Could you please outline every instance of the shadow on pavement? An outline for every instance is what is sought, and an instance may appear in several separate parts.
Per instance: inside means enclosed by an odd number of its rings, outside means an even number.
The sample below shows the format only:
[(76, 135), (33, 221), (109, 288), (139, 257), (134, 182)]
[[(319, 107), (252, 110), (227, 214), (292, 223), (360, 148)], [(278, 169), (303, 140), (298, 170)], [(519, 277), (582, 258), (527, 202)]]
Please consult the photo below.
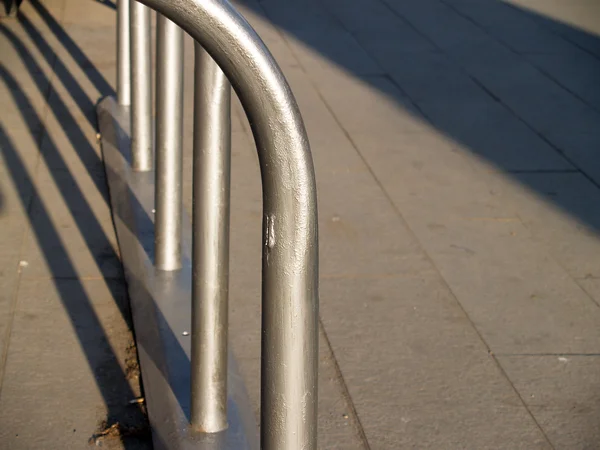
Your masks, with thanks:
[[(237, 0), (239, 5), (271, 23), (299, 44), (290, 46), (297, 56), (306, 48), (397, 104), (399, 108), (430, 124), (436, 129), (554, 205), (594, 230), (600, 230), (600, 214), (579, 201), (577, 192), (557, 193), (541, 175), (582, 174), (592, 191), (600, 187), (600, 83), (600, 40), (598, 36), (575, 27), (498, 0), (296, 0), (289, 2), (274, 0)], [(337, 87), (329, 85), (321, 91), (325, 101)], [(300, 55), (299, 62), (315, 63), (304, 55)]]
[[(74, 220), (77, 232), (82, 236), (98, 270), (105, 282), (122, 318), (131, 331), (131, 320), (127, 295), (122, 276), (122, 269), (116, 247), (106, 234), (89, 200), (79, 187), (80, 174), (72, 174), (68, 159), (72, 153), (86, 170), (104, 205), (109, 204), (103, 164), (99, 154), (90, 143), (89, 132), (84, 132), (80, 121), (57, 91), (49, 78), (21, 38), (21, 30), (29, 37), (77, 106), (88, 124), (95, 128), (95, 99), (90, 99), (81, 86), (29, 17), (19, 12), (18, 23), (0, 23), (0, 38), (7, 40), (17, 53), (32, 79), (43, 104), (60, 124), (70, 146), (60, 145), (48, 130), (40, 113), (9, 67), (0, 63), (0, 80), (7, 87), (36, 148), (18, 148), (4, 126), (0, 126), (0, 148), (12, 182), (19, 196), (38, 247), (49, 270), (52, 281), (77, 337), (108, 411), (108, 416), (100, 427), (120, 440), (123, 448), (132, 449), (148, 448), (151, 444), (151, 436), (143, 406), (127, 403), (136, 396), (130, 385), (130, 377), (135, 375), (136, 355), (128, 355), (132, 360), (125, 363), (127, 374), (113, 351), (108, 336), (76, 267), (69, 254), (65, 240), (70, 238), (63, 230), (59, 230), (51, 217), (51, 205), (45, 205), (31, 169), (22, 159), (29, 151), (39, 154), (70, 215)], [(103, 94), (112, 94), (113, 90), (97, 69), (45, 8), (35, 0), (31, 4), (95, 87)]]

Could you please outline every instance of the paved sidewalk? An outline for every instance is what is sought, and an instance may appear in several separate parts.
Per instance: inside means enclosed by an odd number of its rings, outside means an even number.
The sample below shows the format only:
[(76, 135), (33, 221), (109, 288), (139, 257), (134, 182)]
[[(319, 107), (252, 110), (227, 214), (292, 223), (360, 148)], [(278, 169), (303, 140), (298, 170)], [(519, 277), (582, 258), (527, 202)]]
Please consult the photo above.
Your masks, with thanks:
[(0, 449), (79, 449), (97, 445), (107, 448), (143, 449), (149, 447), (151, 440), (143, 405), (128, 403), (140, 396), (140, 383), (135, 346), (131, 330), (128, 300), (109, 205), (101, 154), (96, 141), (95, 104), (99, 97), (113, 92), (109, 80), (114, 79), (114, 11), (98, 3), (59, 0), (40, 3), (32, 0), (23, 3), (21, 20), (2, 20), (0, 27), (0, 248)]
[[(599, 421), (600, 255), (600, 155), (600, 3), (589, 0), (552, 1), (532, 0), (241, 0), (236, 3), (276, 56), (300, 104), (311, 140), (319, 190), (321, 285), (320, 447), (324, 449), (470, 448), (597, 448), (600, 441)], [(111, 93), (115, 74), (114, 5), (109, 2), (55, 0), (24, 4), (24, 22), (0, 22), (2, 161), (0, 225), (1, 236), (0, 359), (0, 448), (82, 448), (105, 420), (118, 412), (120, 420), (140, 414), (121, 405), (140, 390), (136, 378), (127, 378), (127, 350), (131, 340), (123, 284), (94, 127), (93, 105), (100, 96)], [(248, 125), (236, 100), (233, 121), (231, 276), (231, 340), (257, 411), (259, 394), (261, 196), (259, 171)], [(190, 209), (192, 96), (186, 95), (185, 200)], [(192, 92), (193, 47), (186, 41), (186, 92)], [(134, 439), (99, 439), (104, 443), (125, 448), (145, 445), (135, 432)]]

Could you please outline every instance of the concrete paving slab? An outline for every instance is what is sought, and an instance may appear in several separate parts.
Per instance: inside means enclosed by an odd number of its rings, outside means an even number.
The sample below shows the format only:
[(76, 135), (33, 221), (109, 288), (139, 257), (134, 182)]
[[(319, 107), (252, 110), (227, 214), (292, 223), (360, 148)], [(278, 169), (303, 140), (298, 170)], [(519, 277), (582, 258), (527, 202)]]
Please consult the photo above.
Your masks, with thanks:
[(509, 2), (497, 1), (480, 2), (469, 0), (444, 0), (444, 2), (452, 5), (453, 9), (471, 20), (496, 39), (519, 53), (570, 53), (575, 50), (573, 45), (559, 36), (543, 27), (532, 17), (531, 13), (512, 7)]
[[(32, 186), (27, 177), (14, 172), (10, 164), (0, 164), (0, 218), (6, 225), (10, 231), (10, 224), (21, 223), (26, 217), (31, 200), (32, 190)], [(12, 242), (8, 240), (5, 246), (0, 243), (0, 251), (12, 251)], [(11, 157), (6, 154), (10, 151), (7, 146), (0, 142), (0, 149), (7, 157), (7, 161)], [(32, 161), (30, 165), (35, 167), (36, 161), (32, 156)], [(22, 165), (25, 166), (25, 161)], [(9, 231), (8, 235), (12, 234)]]
[[(49, 170), (70, 170), (74, 177), (81, 179), (87, 174), (103, 175), (104, 169), (101, 152), (97, 143), (97, 132), (95, 125), (91, 124), (88, 117), (77, 114), (70, 115), (69, 120), (59, 119), (50, 111), (46, 119), (47, 131), (44, 135), (40, 145), (44, 164)], [(108, 193), (103, 179), (101, 184), (96, 182), (96, 190), (102, 190), (104, 196)]]
[[(65, 217), (57, 217), (49, 216), (47, 210), (42, 210), (40, 206), (35, 206), (32, 212), (32, 226), (35, 231), (28, 236), (23, 253), (23, 259), (28, 262), (27, 270), (23, 272), (25, 278), (51, 277), (67, 278), (78, 277), (105, 278), (123, 278), (122, 269), (118, 255), (118, 245), (114, 234), (107, 231), (112, 224), (107, 222), (100, 226), (96, 218), (78, 216), (76, 220), (71, 216)], [(92, 233), (91, 230), (103, 229), (103, 233)], [(58, 238), (60, 234), (68, 237)]]
[[(323, 320), (334, 351), (371, 448), (463, 448), (472, 446), (476, 448), (549, 448), (548, 444), (490, 355), (461, 309), (446, 288), (433, 276), (349, 280), (343, 284), (322, 280), (321, 308)], [(425, 330), (436, 329), (434, 334)]]
[[(339, 20), (347, 30), (353, 34), (387, 37), (395, 36), (408, 38), (409, 41), (420, 41), (422, 46), (424, 39), (415, 31), (399, 18), (393, 14), (385, 3), (365, 0), (358, 0), (350, 2), (346, 2), (342, 0), (328, 0), (324, 2), (325, 8)], [(407, 44), (399, 40), (395, 44), (400, 48)]]
[(600, 26), (596, 19), (600, 13), (600, 5), (593, 1), (585, 0), (573, 0), (567, 3), (560, 0), (507, 0), (506, 3), (531, 14), (546, 26), (552, 24), (556, 27), (564, 28), (559, 25), (567, 25), (573, 30), (579, 30), (597, 35), (600, 31)]
[(600, 438), (598, 427), (599, 413), (597, 406), (600, 388), (596, 375), (600, 362), (598, 355), (569, 355), (554, 354), (546, 355), (499, 357), (500, 362), (533, 415), (543, 428), (554, 448), (595, 449)]
[(356, 133), (380, 135), (390, 129), (400, 133), (409, 133), (422, 131), (424, 127), (422, 115), (413, 105), (409, 98), (405, 95), (385, 76), (352, 77), (346, 74), (336, 73), (323, 77), (313, 78), (315, 85), (344, 130), (349, 133)]
[(548, 133), (548, 137), (555, 146), (581, 171), (587, 176), (594, 180), (595, 183), (600, 183), (600, 160), (597, 156), (596, 148), (600, 145), (600, 128), (589, 129), (585, 131), (579, 132), (565, 128), (558, 130), (553, 130)]
[[(0, 227), (7, 236), (10, 236), (11, 240), (12, 248), (8, 249), (6, 243), (0, 243), (1, 248), (0, 253), (0, 361), (5, 361), (9, 343), (15, 304), (18, 293), (19, 274), (21, 270), (19, 254), (15, 250), (19, 249), (23, 241), (25, 230), (21, 225), (19, 228), (6, 224), (5, 221), (0, 220)], [(0, 385), (3, 378), (4, 364), (0, 368)], [(10, 250), (3, 252), (4, 249)]]
[[(53, 17), (58, 21), (61, 21), (67, 0), (48, 0), (43, 2), (44, 7), (48, 12)], [(42, 17), (37, 14), (36, 7), (40, 2), (23, 2), (19, 9), (20, 13), (29, 17), (31, 17), (31, 20), (42, 23), (44, 21)]]
[(506, 176), (490, 177), (490, 182), (494, 184), (494, 189), (509, 191), (509, 195), (521, 220), (535, 238), (573, 278), (595, 277), (600, 275), (596, 259), (600, 246), (598, 239), (598, 228), (600, 220), (595, 206), (600, 199), (600, 189), (581, 173), (521, 173), (513, 175), (515, 179), (530, 189), (525, 189), (513, 183), (506, 183)]
[[(461, 153), (433, 147), (427, 152), (422, 140), (420, 146), (416, 140), (413, 153), (405, 143), (401, 151), (376, 154), (369, 146), (358, 141), (358, 145), (388, 194), (402, 212), (405, 219), (494, 352), (540, 352), (560, 349), (564, 352), (591, 351), (595, 338), (594, 324), (600, 318), (598, 309), (589, 298), (557, 263), (553, 261), (531, 237), (531, 233), (521, 222), (514, 207), (494, 191)], [(411, 190), (407, 192), (403, 183), (409, 183)], [(411, 165), (411, 157), (418, 163)]]
[[(539, 132), (553, 138), (551, 133), (564, 131), (568, 129), (573, 133), (583, 133), (594, 130), (600, 116), (597, 112), (587, 106), (526, 62), (521, 62), (516, 59), (512, 63), (502, 64), (496, 67), (483, 65), (471, 66), (467, 69), (504, 103), (520, 117)], [(544, 104), (544, 108), (539, 108), (540, 104)]]
[(33, 217), (42, 203), (53, 204), (51, 215), (58, 222), (65, 224), (66, 220), (93, 219), (108, 234), (114, 234), (108, 201), (108, 194), (103, 173), (89, 171), (72, 172), (66, 169), (56, 169), (49, 171), (40, 168), (35, 187), (42, 192), (41, 199), (35, 201), (33, 207)]
[[(412, 100), (417, 103), (424, 102), (433, 102), (459, 104), (466, 98), (484, 101), (489, 100), (489, 95), (471, 79), (462, 72), (459, 67), (455, 64), (445, 55), (437, 51), (403, 54), (398, 54), (395, 45), (364, 41), (359, 37), (366, 47), (372, 51), (378, 61), (389, 73), (392, 78), (406, 94)], [(443, 78), (438, 75), (444, 73)]]
[(456, 45), (462, 42), (468, 42), (476, 38), (481, 38), (481, 33), (474, 24), (457, 14), (450, 8), (446, 5), (436, 0), (428, 0), (416, 2), (407, 2), (400, 0), (384, 0), (384, 3), (388, 5), (391, 11), (397, 14), (439, 48), (445, 49)]
[(447, 225), (438, 232), (423, 233), (420, 238), (427, 241), (426, 247), (442, 273), (493, 351), (506, 353), (585, 352), (593, 351), (597, 337), (595, 329), (600, 318), (598, 308), (570, 277), (551, 259), (539, 253), (539, 248), (532, 244), (527, 229), (517, 222), (502, 222), (490, 221), (483, 225), (470, 223), (451, 226)]
[(600, 75), (600, 60), (586, 52), (575, 49), (567, 54), (536, 54), (528, 55), (527, 58), (533, 64), (556, 81), (579, 97), (583, 101), (597, 110), (600, 110), (600, 90), (594, 80), (597, 80)]
[[(125, 426), (137, 427), (145, 424), (138, 405), (128, 405), (127, 400), (139, 396), (136, 384), (127, 379), (126, 349), (132, 342), (131, 332), (119, 308), (126, 308), (126, 291), (119, 285), (108, 286), (104, 281), (54, 280), (30, 281), (21, 284), (19, 303), (17, 307), (0, 400), (1, 439), (3, 448), (26, 449), (37, 447), (58, 448), (85, 448), (103, 420), (121, 423)], [(143, 434), (118, 445), (105, 442), (106, 448), (124, 448), (120, 445), (132, 445), (126, 448), (143, 448)]]
[(338, 25), (334, 19), (319, 2), (312, 0), (301, 0), (296, 2), (284, 4), (275, 0), (264, 0), (259, 3), (267, 13), (269, 18), (275, 25), (284, 29), (293, 31), (294, 33), (303, 30), (311, 30), (333, 28)]
[(539, 170), (573, 170), (574, 166), (553, 147), (512, 114), (503, 104), (490, 100), (482, 102), (465, 98), (463, 102), (455, 103), (421, 102), (419, 106), (425, 115), (430, 119), (431, 123), (443, 133), (454, 139), (461, 146), (468, 149), (475, 155), (484, 159), (506, 171)]
[(592, 276), (587, 276), (583, 278), (576, 279), (576, 281), (589, 296), (600, 306), (600, 278)]
[(343, 71), (349, 71), (354, 74), (361, 75), (375, 75), (383, 73), (380, 68), (358, 43), (352, 35), (340, 27), (330, 27), (323, 29), (317, 29), (311, 28), (307, 31), (303, 30), (297, 32), (288, 39), (299, 62), (308, 70), (317, 74), (321, 72), (327, 73), (331, 71), (333, 62), (333, 67), (338, 67)]
[(593, 2), (576, 0), (567, 7), (560, 1), (537, 2), (533, 1), (520, 1), (512, 0), (511, 5), (532, 15), (533, 19), (543, 27), (558, 35), (592, 55), (600, 58), (600, 46), (598, 40), (598, 32), (597, 21), (593, 19), (598, 16), (597, 7)]

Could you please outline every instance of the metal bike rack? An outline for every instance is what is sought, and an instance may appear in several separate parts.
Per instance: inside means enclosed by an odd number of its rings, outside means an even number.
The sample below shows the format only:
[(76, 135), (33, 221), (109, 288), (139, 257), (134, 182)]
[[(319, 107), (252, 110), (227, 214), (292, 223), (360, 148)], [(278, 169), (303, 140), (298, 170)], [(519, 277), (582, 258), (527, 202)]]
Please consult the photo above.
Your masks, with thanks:
[[(191, 379), (188, 435), (217, 435), (228, 427), (228, 392), (227, 316), (229, 261), (230, 83), (237, 94), (249, 119), (258, 151), (263, 193), (261, 407), (260, 446), (264, 450), (316, 449), (317, 435), (318, 289), (318, 243), (316, 189), (312, 159), (304, 125), (291, 90), (271, 54), (246, 20), (225, 0), (118, 0), (117, 97), (120, 108), (104, 104), (103, 111), (131, 116), (131, 170), (134, 190), (146, 171), (153, 171), (150, 80), (149, 7), (158, 11), (156, 139), (154, 255), (155, 272), (153, 280), (171, 279), (182, 271), (181, 228), (187, 226), (181, 212), (182, 72), (182, 29), (195, 39), (194, 164), (191, 288)], [(128, 276), (129, 284), (142, 285), (133, 274)], [(146, 285), (156, 288), (156, 281)]]

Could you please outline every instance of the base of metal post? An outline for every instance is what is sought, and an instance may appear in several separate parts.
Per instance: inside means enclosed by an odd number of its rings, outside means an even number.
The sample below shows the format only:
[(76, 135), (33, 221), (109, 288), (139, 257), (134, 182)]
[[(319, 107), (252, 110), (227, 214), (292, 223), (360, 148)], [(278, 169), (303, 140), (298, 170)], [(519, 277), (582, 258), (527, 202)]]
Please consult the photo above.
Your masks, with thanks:
[(152, 102), (151, 79), (151, 54), (150, 9), (136, 0), (130, 0), (130, 31), (131, 53), (131, 142), (132, 156), (132, 169), (138, 171), (148, 171), (152, 169)]
[(194, 130), (193, 233), (192, 329), (191, 422), (195, 430), (212, 433), (227, 429), (227, 349), (229, 248), (231, 122), (230, 117), (230, 86), (224, 74), (200, 45), (195, 43), (195, 75)]
[(177, 25), (158, 13), (157, 18), (156, 76), (156, 162), (155, 201), (156, 205), (155, 226), (155, 264), (157, 269), (169, 271), (181, 268), (181, 225), (182, 203), (182, 157), (183, 135), (183, 32)]

